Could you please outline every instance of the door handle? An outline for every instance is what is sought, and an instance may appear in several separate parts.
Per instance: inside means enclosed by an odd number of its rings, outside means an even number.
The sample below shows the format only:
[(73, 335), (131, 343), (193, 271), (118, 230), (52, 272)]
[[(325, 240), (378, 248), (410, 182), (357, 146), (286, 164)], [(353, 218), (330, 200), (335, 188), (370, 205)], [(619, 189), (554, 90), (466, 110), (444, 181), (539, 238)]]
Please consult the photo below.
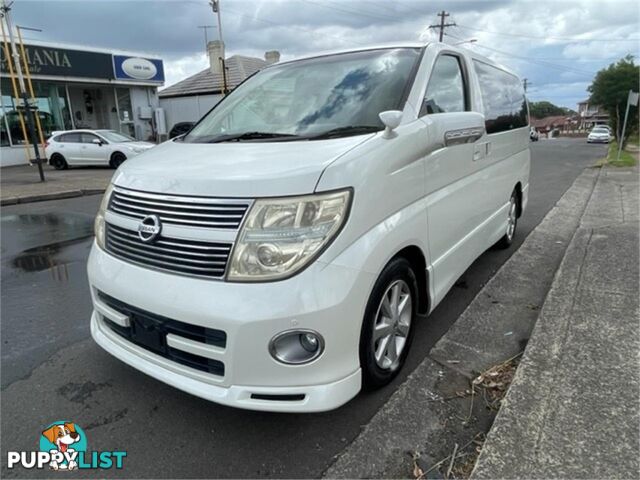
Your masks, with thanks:
[(476, 145), (474, 149), (473, 160), (476, 161), (480, 160), (489, 156), (491, 149), (491, 142), (484, 142)]

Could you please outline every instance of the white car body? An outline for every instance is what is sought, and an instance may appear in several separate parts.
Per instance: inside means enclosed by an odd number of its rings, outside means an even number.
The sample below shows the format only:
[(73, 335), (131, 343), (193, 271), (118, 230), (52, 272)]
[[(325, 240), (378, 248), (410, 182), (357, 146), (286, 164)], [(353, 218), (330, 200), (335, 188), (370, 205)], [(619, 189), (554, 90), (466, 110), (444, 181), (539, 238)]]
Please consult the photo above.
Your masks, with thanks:
[[(369, 134), (304, 142), (163, 143), (138, 161), (123, 165), (112, 178), (116, 193), (106, 199), (101, 228), (118, 229), (134, 236), (141, 230), (140, 218), (128, 214), (117, 202), (131, 197), (142, 209), (157, 202), (191, 202), (196, 207), (208, 199), (225, 199), (223, 203), (246, 202), (250, 211), (258, 198), (295, 196), (349, 189), (352, 201), (344, 227), (309, 265), (289, 277), (273, 281), (245, 283), (197, 278), (152, 268), (118, 256), (94, 243), (87, 267), (94, 309), (91, 321), (92, 338), (106, 350), (142, 372), (182, 390), (224, 405), (257, 410), (296, 412), (326, 411), (343, 405), (361, 391), (362, 375), (358, 348), (366, 305), (377, 278), (391, 259), (401, 253), (413, 259), (419, 282), (422, 313), (431, 312), (472, 262), (506, 234), (512, 191), (520, 196), (520, 215), (527, 205), (530, 163), (528, 125), (487, 135), (479, 81), (473, 66), (474, 60), (494, 65), (491, 61), (460, 48), (437, 44), (395, 46), (423, 49), (396, 129)], [(224, 363), (224, 374), (217, 375), (197, 370), (123, 339), (131, 325), (127, 314), (137, 309), (193, 326), (225, 332), (224, 346), (208, 344), (174, 332), (165, 337), (172, 355), (193, 355)], [(419, 115), (434, 62), (442, 55), (456, 55), (467, 73), (469, 112)], [(270, 340), (290, 328), (318, 332), (324, 340), (324, 352), (312, 362), (302, 365), (285, 365), (270, 354)], [(161, 236), (179, 242), (190, 240), (238, 243), (241, 229), (198, 228), (163, 222)], [(141, 263), (146, 253), (136, 252)]]
[(114, 133), (121, 136), (119, 132), (108, 130), (98, 130), (79, 129), (75, 130), (53, 132), (51, 137), (46, 141), (45, 154), (50, 164), (55, 163), (56, 156), (62, 156), (68, 166), (106, 166), (113, 165), (112, 159), (119, 154), (124, 155), (124, 159), (129, 159), (152, 148), (155, 144), (148, 142), (131, 140), (127, 141), (114, 141), (111, 137)]
[(588, 143), (609, 143), (612, 138), (610, 131), (608, 127), (601, 127), (595, 126), (592, 130), (588, 135), (587, 140)]

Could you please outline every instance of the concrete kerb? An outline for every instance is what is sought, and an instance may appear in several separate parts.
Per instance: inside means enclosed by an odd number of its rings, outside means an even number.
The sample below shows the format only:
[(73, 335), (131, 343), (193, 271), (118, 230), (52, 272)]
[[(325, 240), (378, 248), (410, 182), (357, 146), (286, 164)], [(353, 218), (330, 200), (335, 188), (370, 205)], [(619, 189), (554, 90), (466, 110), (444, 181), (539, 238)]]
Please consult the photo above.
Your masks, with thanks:
[(81, 189), (75, 190), (67, 190), (49, 193), (29, 195), (24, 196), (4, 198), (0, 200), (0, 206), (4, 206), (11, 205), (54, 200), (64, 199), (76, 197), (101, 194), (104, 193), (105, 189)]
[[(431, 465), (443, 456), (443, 452), (455, 442), (463, 445), (473, 431), (468, 425), (457, 429), (450, 426), (459, 424), (459, 410), (442, 400), (443, 383), (451, 382), (463, 385), (477, 373), (522, 351), (529, 337), (558, 267), (575, 232), (594, 188), (599, 170), (586, 169), (522, 245), (478, 294), (452, 328), (447, 332), (430, 353), (363, 429), (357, 438), (339, 455), (334, 463), (324, 474), (324, 478), (396, 478), (412, 474), (407, 468), (408, 451), (420, 452), (427, 465)], [(480, 429), (481, 421), (475, 427)], [(453, 358), (457, 363), (449, 363)]]
[(640, 348), (638, 318), (640, 314), (638, 303), (638, 225), (639, 221), (637, 169), (612, 169), (604, 167), (601, 171), (591, 199), (554, 280), (521, 363), (472, 474), (473, 478), (634, 478), (640, 473), (639, 437), (637, 427), (640, 417), (637, 400), (640, 393), (640, 380), (637, 370), (637, 353)]

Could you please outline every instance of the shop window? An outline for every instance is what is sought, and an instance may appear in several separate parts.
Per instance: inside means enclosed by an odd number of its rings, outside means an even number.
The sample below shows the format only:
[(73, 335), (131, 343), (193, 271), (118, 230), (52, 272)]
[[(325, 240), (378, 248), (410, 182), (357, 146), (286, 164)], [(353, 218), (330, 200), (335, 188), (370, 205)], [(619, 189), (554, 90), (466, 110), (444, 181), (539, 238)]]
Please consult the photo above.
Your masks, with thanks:
[[(50, 82), (33, 81), (33, 86), (38, 117), (44, 138), (48, 138), (54, 130), (67, 130), (72, 128), (70, 111), (64, 86)], [(25, 143), (22, 127), (20, 121), (20, 112), (27, 121), (22, 103), (17, 103), (10, 93), (14, 90), (9, 78), (2, 78), (0, 85), (2, 92), (2, 145), (19, 145)]]

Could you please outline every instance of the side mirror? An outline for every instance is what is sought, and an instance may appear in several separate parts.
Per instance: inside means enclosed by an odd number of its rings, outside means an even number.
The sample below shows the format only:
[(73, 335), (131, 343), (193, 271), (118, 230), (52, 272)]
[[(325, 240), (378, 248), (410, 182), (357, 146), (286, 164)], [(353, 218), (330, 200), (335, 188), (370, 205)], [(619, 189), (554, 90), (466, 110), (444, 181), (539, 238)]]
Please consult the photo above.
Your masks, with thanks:
[(485, 118), (481, 113), (467, 111), (469, 112), (456, 112), (425, 115), (422, 119), (429, 127), (429, 136), (435, 148), (449, 147), (461, 144), (476, 142), (485, 135)]
[(103, 142), (99, 139), (95, 138), (97, 139), (93, 139), (92, 142), (94, 144), (98, 144), (96, 145), (102, 146)]
[(384, 132), (383, 137), (389, 139), (394, 137), (397, 135), (393, 132), (400, 124), (402, 119), (403, 111), (395, 110), (390, 110), (379, 113), (379, 117), (382, 122), (386, 127)]

